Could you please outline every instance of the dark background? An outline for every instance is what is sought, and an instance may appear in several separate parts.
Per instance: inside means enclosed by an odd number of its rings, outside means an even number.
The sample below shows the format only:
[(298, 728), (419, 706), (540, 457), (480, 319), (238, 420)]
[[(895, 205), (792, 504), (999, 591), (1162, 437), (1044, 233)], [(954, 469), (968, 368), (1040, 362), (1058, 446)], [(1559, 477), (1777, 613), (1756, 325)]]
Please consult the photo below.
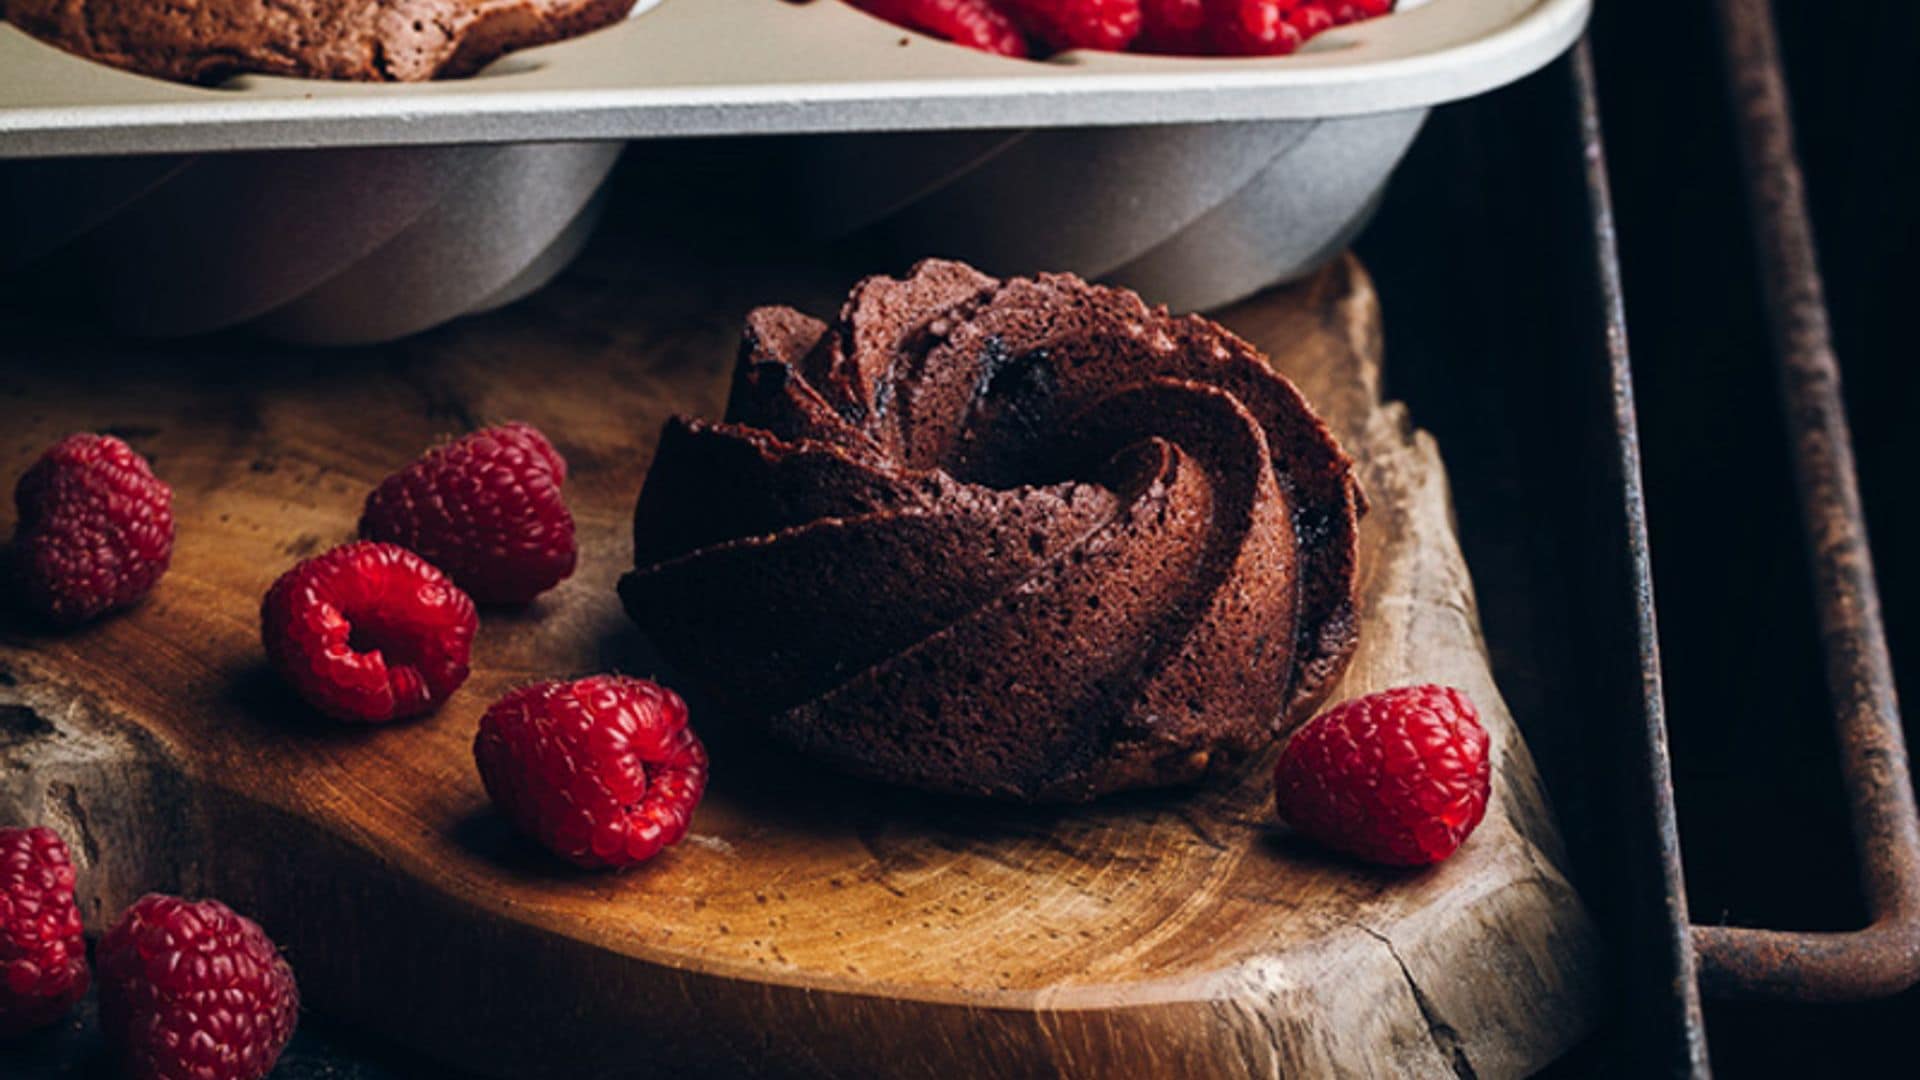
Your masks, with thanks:
[[(1602, 3), (1593, 32), (1625, 277), (1689, 901), (1696, 921), (1791, 928), (1849, 929), (1864, 922), (1835, 760), (1784, 441), (1710, 4)], [(1620, 927), (1635, 884), (1602, 857), (1632, 784), (1621, 760), (1594, 752), (1608, 726), (1629, 723), (1606, 592), (1608, 535), (1594, 516), (1606, 493), (1603, 386), (1595, 380), (1591, 286), (1563, 63), (1517, 87), (1436, 113), (1359, 248), (1377, 277), (1388, 315), (1388, 393), (1405, 398), (1447, 454), (1496, 669), (1568, 823), (1582, 889)], [(1899, 682), (1911, 689), (1920, 657), (1920, 523), (1907, 496), (1920, 438), (1906, 414), (1920, 399), (1906, 326), (1917, 280), (1908, 257), (1920, 240), (1920, 63), (1920, 7), (1889, 1), (1849, 6), (1776, 0)], [(1862, 1073), (1902, 1050), (1906, 1025), (1920, 1020), (1920, 992), (1868, 1006), (1707, 1006), (1712, 1063), (1722, 1076)], [(309, 1017), (279, 1075), (369, 1079), (443, 1071)], [(85, 1075), (96, 1070), (87, 1016), (28, 1045), (27, 1075)], [(1558, 1072), (1581, 1076), (1617, 1073), (1634, 1025), (1620, 1022)], [(1660, 999), (1658, 983), (1622, 985), (1625, 1001)]]
[[(1642, 421), (1682, 841), (1694, 920), (1789, 928), (1850, 929), (1864, 924), (1835, 760), (1781, 423), (1747, 235), (1709, 3), (1664, 6), (1657, 27), (1632, 5), (1603, 3), (1596, 33)], [(1919, 279), (1910, 260), (1920, 233), (1913, 195), (1920, 190), (1920, 13), (1912, 4), (1880, 2), (1841, 8), (1805, 0), (1775, 1), (1850, 412), (1898, 682), (1911, 692), (1920, 668), (1920, 576), (1911, 471), (1920, 461), (1920, 440), (1907, 412), (1920, 402), (1907, 323)], [(1920, 1019), (1920, 993), (1870, 1006), (1707, 1006), (1712, 1062), (1723, 1075), (1865, 1072), (1902, 1053), (1906, 1025)]]
[[(1852, 929), (1864, 924), (1817, 645), (1788, 455), (1758, 287), (1711, 3), (1657, 6), (1601, 3), (1593, 33), (1631, 336), (1688, 899), (1695, 921), (1796, 929)], [(1605, 792), (1625, 782), (1599, 774), (1582, 726), (1620, 721), (1584, 703), (1588, 604), (1579, 589), (1593, 557), (1570, 486), (1599, 482), (1562, 429), (1599, 388), (1533, 366), (1568, 363), (1555, 322), (1579, 316), (1538, 260), (1556, 259), (1560, 175), (1530, 157), (1556, 142), (1551, 71), (1516, 90), (1438, 113), (1398, 180), (1387, 209), (1360, 246), (1380, 276), (1389, 319), (1389, 391), (1405, 397), (1448, 454), (1497, 670), (1579, 841), (1607, 830)], [(1907, 413), (1920, 399), (1906, 329), (1913, 302), (1920, 180), (1920, 11), (1908, 4), (1833, 5), (1775, 0), (1899, 684), (1914, 686), (1920, 595), (1910, 471), (1920, 460), (1920, 438)], [(1706, 1006), (1712, 1063), (1721, 1075), (1852, 1075), (1904, 1057), (1905, 1025), (1920, 1019), (1920, 992), (1866, 1006)], [(1581, 864), (1582, 888), (1604, 909), (1623, 884), (1602, 859)], [(1472, 284), (1427, 294), (1458, 268), (1463, 248)], [(1596, 1051), (1568, 1072), (1604, 1073), (1612, 1059)], [(1627, 991), (1661, 996), (1657, 980)]]

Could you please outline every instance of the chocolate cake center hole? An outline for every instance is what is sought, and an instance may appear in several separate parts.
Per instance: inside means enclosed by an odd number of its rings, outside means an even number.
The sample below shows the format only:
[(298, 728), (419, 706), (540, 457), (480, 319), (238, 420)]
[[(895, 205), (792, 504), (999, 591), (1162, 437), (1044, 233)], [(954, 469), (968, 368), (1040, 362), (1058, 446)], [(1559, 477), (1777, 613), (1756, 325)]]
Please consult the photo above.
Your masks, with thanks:
[(955, 448), (957, 460), (948, 461), (949, 470), (965, 481), (1003, 489), (1064, 479), (1061, 463), (1047, 450), (1054, 440), (1057, 381), (1053, 358), (1045, 348), (1015, 354), (996, 338), (985, 348), (963, 436)]

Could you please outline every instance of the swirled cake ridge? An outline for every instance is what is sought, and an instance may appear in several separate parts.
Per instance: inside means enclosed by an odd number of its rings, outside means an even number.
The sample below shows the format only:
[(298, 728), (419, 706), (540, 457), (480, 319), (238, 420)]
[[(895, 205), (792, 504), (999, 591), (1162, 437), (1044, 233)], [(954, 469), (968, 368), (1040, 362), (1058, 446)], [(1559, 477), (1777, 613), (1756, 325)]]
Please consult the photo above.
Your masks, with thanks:
[(872, 277), (858, 284), (832, 326), (785, 307), (750, 314), (725, 419), (669, 421), (635, 512), (636, 567), (619, 584), (628, 611), (681, 673), (785, 742), (858, 775), (938, 791), (1032, 801), (1079, 801), (1117, 790), (1190, 782), (1224, 770), (1271, 745), (1332, 688), (1356, 645), (1356, 528), (1364, 504), (1350, 460), (1296, 389), (1252, 346), (1210, 320), (1149, 307), (1133, 293), (1058, 274), (1000, 281), (954, 261), (926, 260), (903, 279)]

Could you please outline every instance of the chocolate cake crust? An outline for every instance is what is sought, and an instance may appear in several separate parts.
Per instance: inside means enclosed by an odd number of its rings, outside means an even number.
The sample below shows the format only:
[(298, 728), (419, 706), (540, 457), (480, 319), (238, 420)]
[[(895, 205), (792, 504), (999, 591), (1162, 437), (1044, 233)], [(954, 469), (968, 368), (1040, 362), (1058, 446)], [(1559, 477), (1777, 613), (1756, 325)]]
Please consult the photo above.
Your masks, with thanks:
[(1211, 321), (1148, 307), (1134, 294), (1061, 275), (999, 281), (958, 263), (928, 260), (903, 279), (869, 278), (857, 286), (832, 326), (782, 307), (750, 314), (725, 421), (670, 421), (635, 512), (636, 567), (619, 585), (627, 609), (681, 674), (785, 742), (853, 773), (930, 790), (1029, 801), (1078, 801), (1114, 791), (1189, 782), (1232, 768), (1288, 732), (1332, 688), (1356, 645), (1357, 518), (1365, 507), (1349, 459), (1297, 391), (1251, 346)]
[(572, 37), (617, 22), (632, 8), (633, 0), (187, 0), (168, 4), (141, 0), (0, 0), (8, 21), (31, 35), (81, 56), (124, 69), (177, 81), (211, 83), (241, 73), (358, 81), (418, 81), (469, 74), (507, 52)]

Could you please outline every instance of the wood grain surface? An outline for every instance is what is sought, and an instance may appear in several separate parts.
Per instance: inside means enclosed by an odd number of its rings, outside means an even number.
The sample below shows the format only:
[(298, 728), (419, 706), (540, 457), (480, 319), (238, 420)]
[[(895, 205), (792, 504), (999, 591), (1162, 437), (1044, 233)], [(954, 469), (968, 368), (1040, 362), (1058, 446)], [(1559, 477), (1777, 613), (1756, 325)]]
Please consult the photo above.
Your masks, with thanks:
[[(1599, 1000), (1598, 940), (1572, 888), (1534, 767), (1492, 682), (1436, 446), (1379, 394), (1381, 329), (1371, 284), (1352, 259), (1224, 315), (1300, 384), (1359, 460), (1373, 507), (1361, 536), (1365, 617), (1361, 647), (1335, 700), (1410, 681), (1452, 682), (1479, 701), (1495, 743), (1495, 799), (1485, 823), (1454, 859), (1426, 873), (1373, 870), (1317, 854), (1275, 822), (1264, 766), (1227, 789), (1124, 796), (1084, 808), (1025, 809), (931, 798), (854, 782), (764, 745), (695, 699), (694, 721), (714, 749), (713, 783), (686, 844), (633, 873), (572, 872), (518, 838), (490, 811), (470, 757), (473, 729), (486, 703), (520, 681), (606, 670), (655, 671), (612, 588), (630, 558), (629, 515), (661, 423), (673, 411), (719, 414), (741, 317), (751, 304), (782, 301), (829, 314), (849, 281), (811, 266), (648, 266), (606, 245), (528, 302), (393, 347), (306, 353), (239, 339), (138, 346), (20, 326), (0, 327), (0, 476), (7, 482), (62, 433), (112, 430), (146, 453), (175, 490), (179, 533), (173, 570), (140, 608), (71, 634), (53, 635), (9, 612), (0, 623), (0, 820), (45, 821), (73, 842), (89, 929), (97, 933), (142, 891), (216, 894), (257, 917), (287, 950), (311, 1008), (386, 1033), (460, 1067), (501, 1075), (799, 1074), (940, 1076), (1519, 1075), (1540, 1067), (1591, 1030)], [(437, 715), (386, 729), (346, 729), (314, 718), (263, 665), (256, 624), (259, 596), (289, 564), (350, 537), (365, 491), (436, 438), (509, 417), (541, 425), (566, 455), (583, 556), (578, 574), (525, 610), (484, 610), (472, 679)]]

